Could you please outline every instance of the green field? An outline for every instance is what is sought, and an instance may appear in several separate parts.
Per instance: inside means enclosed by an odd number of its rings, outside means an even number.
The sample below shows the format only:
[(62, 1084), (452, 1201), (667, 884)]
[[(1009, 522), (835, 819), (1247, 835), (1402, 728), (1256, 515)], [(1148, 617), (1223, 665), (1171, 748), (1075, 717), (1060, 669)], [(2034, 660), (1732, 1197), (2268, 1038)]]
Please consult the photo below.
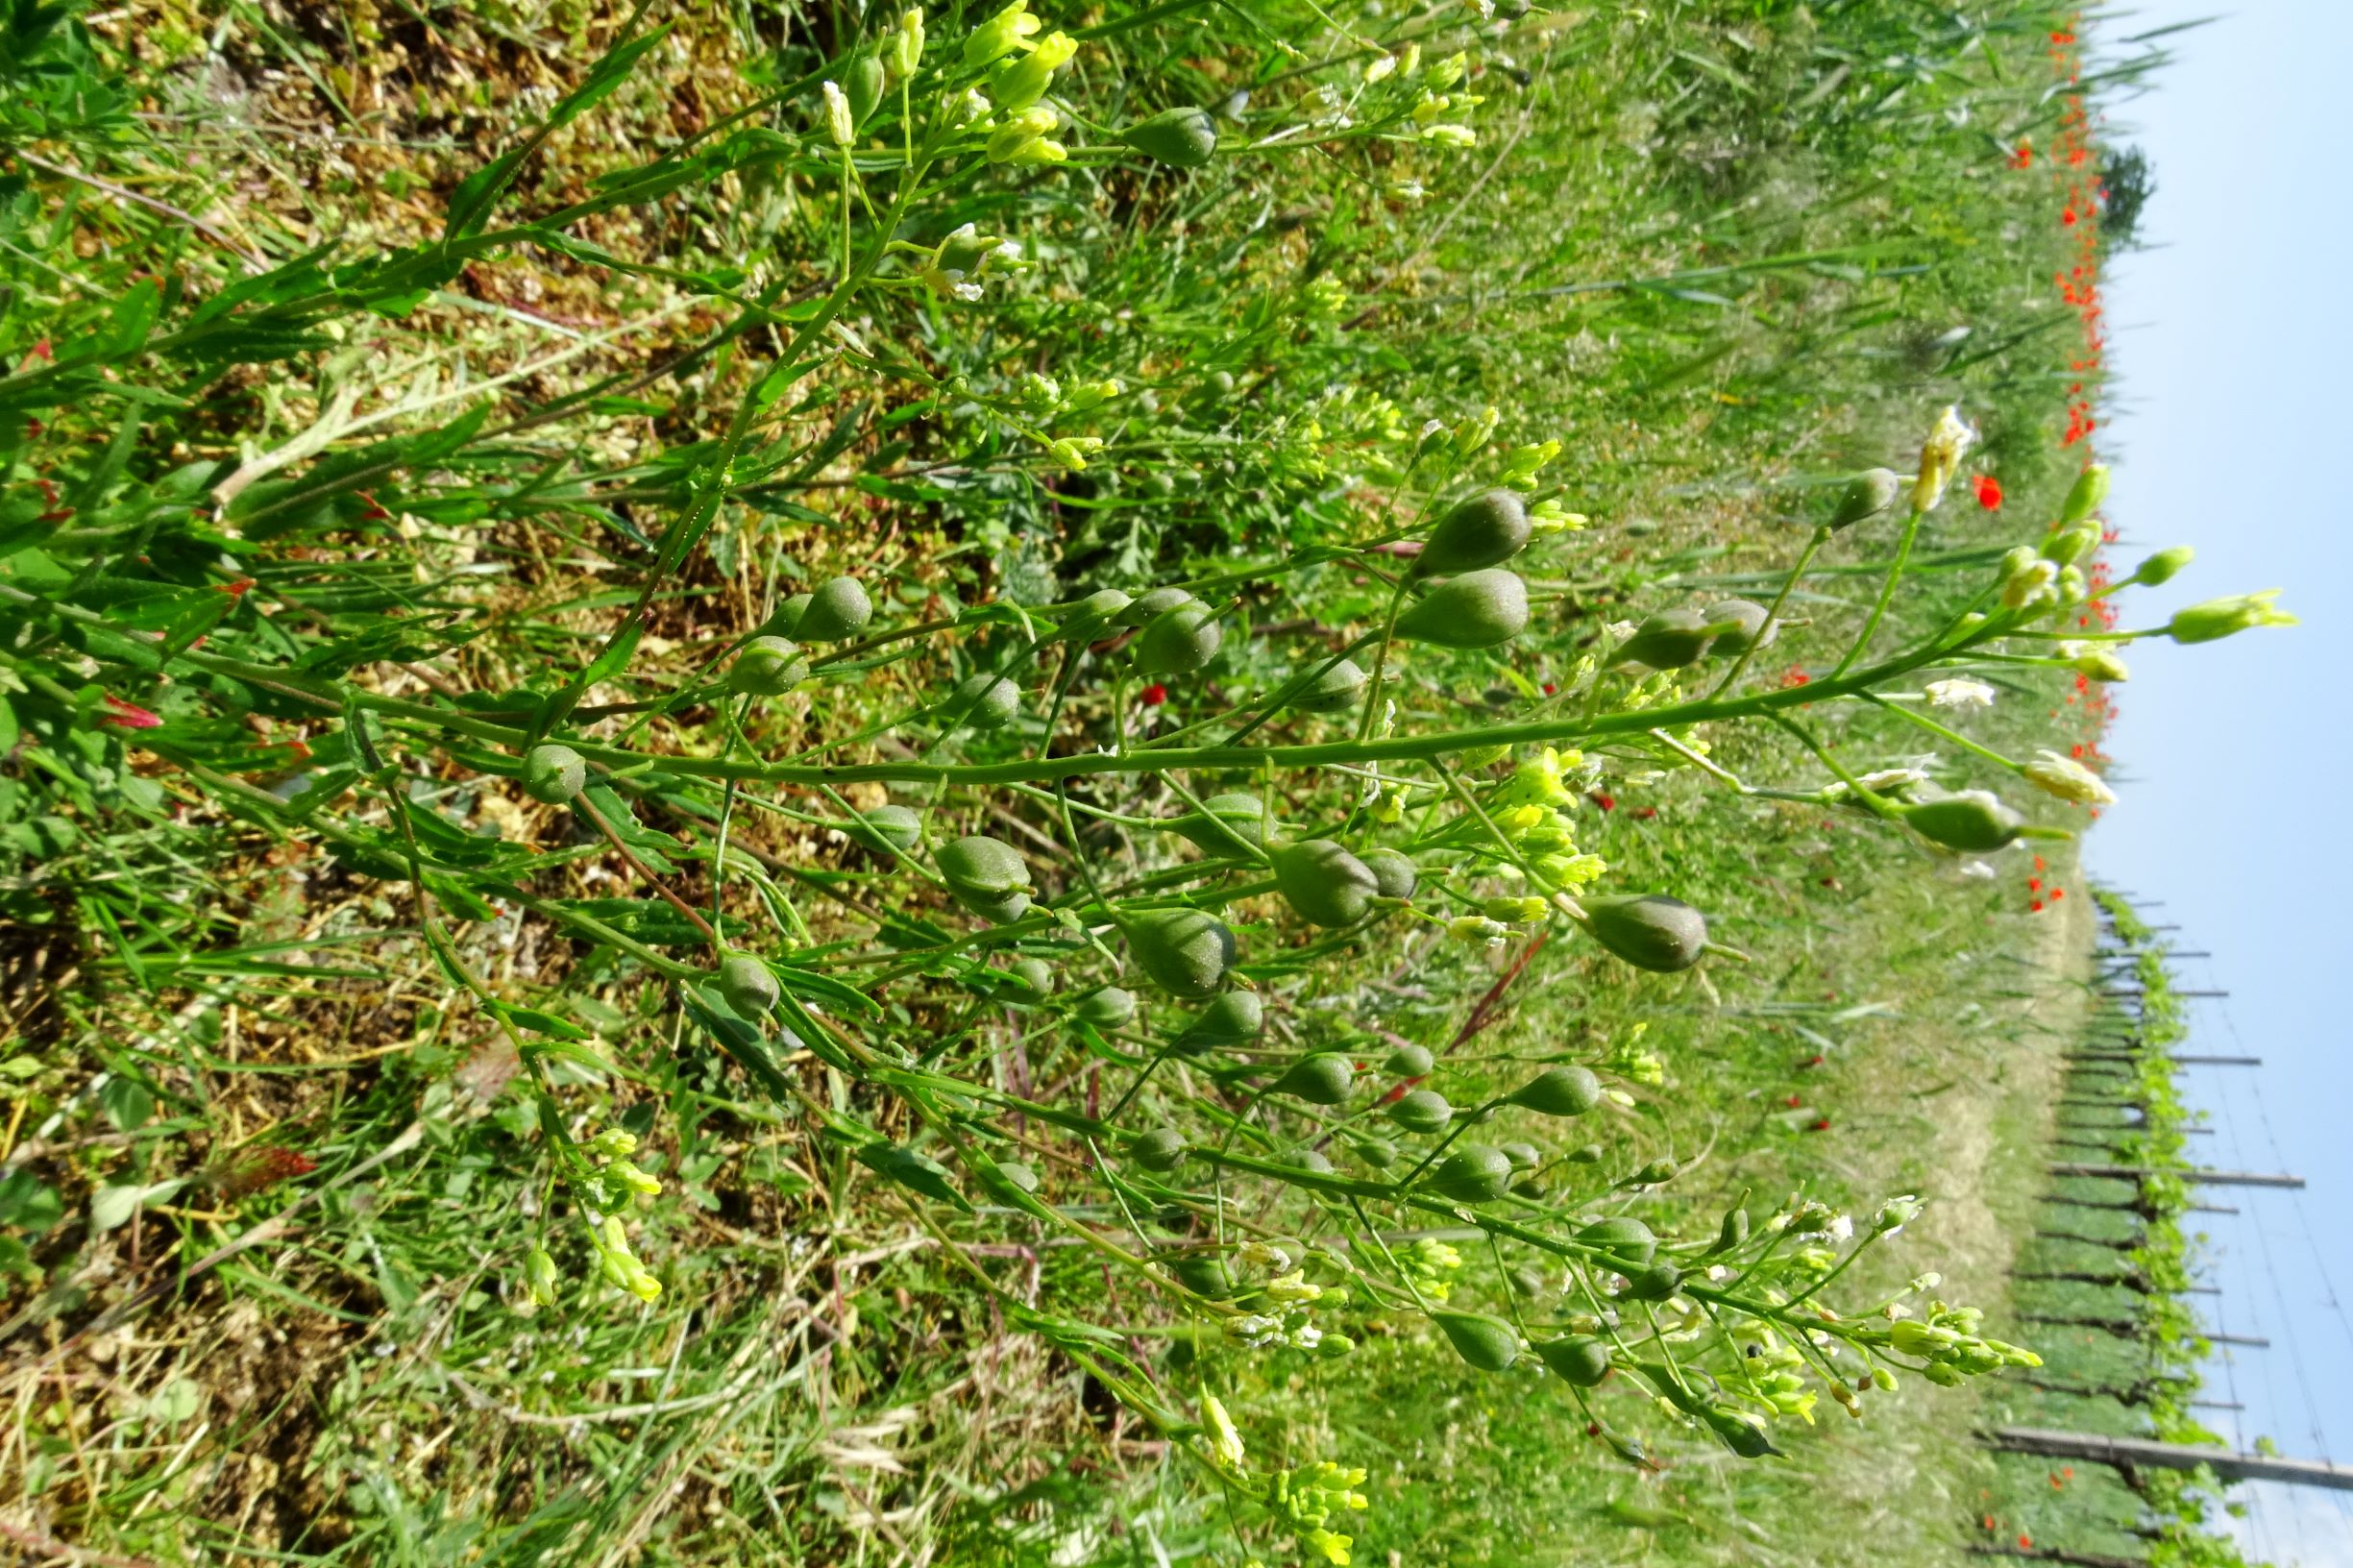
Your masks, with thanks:
[[(2180, 1181), (2144, 1180), (2140, 1213), (2048, 1204), (2054, 1137), (2181, 1167), (2162, 951), (2076, 871), (2128, 632), (2196, 642), (2282, 619), (2256, 598), (2138, 627), (2128, 590), (2182, 569), (2103, 551), (2098, 272), (2138, 201), (2086, 112), (2156, 58), (2095, 72), (2066, 6), (1703, 0), (1572, 9), (1118, 1), (1084, 11), (147, 3), (102, 12), (21, 3), (0, 22), (0, 1534), (34, 1561), (137, 1563), (1949, 1563), (1975, 1551), (2090, 1565), (2233, 1563), (2210, 1478), (2074, 1476), (1978, 1445), (2005, 1421), (2197, 1440)], [(2115, 1087), (2064, 1053), (2134, 1032), (2136, 1127), (2069, 1107)], [(2094, 977), (2121, 961), (2149, 992), (2128, 1020)], [(2032, 1323), (2127, 1314), (2122, 1335)]]

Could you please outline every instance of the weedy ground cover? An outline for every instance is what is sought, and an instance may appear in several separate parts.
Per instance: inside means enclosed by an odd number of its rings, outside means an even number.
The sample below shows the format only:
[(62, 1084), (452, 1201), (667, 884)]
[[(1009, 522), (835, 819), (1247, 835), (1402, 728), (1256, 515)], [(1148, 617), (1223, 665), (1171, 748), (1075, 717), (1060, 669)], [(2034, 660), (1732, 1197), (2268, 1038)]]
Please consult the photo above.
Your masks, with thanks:
[[(2080, 242), (2015, 147), (2081, 123), (2047, 53), (2070, 17), (2016, 2), (1969, 17), (1909, 7), (1674, 5), (1635, 13), (1184, 6), (919, 12), (16, 8), (6, 35), (0, 405), (1, 843), (5, 843), (12, 1539), (158, 1560), (1487, 1560), (1947, 1551), (1965, 1530), (1971, 1384), (2039, 1364), (1999, 1315), (2022, 1180), (2068, 1014), (2068, 839), (2109, 796), (2083, 757), (2131, 636), (2201, 641), (2286, 619), (2258, 595), (2134, 628), (2119, 596), (2187, 563), (2102, 564), (2104, 471), (2081, 462)], [(1868, 1524), (1820, 1540), (1830, 1497)]]

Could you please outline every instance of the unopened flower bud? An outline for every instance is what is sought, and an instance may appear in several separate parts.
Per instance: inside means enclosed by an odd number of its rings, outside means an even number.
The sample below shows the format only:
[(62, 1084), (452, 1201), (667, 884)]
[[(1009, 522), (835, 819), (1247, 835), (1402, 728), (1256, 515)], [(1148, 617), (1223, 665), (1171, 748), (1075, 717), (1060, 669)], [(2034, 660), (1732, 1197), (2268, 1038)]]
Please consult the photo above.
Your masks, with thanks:
[(525, 1267), (525, 1283), (528, 1300), (539, 1307), (553, 1307), (558, 1301), (558, 1275), (554, 1261), (544, 1248), (533, 1248), (527, 1255)]
[(1078, 44), (1065, 33), (1057, 32), (1044, 37), (1029, 52), (999, 64), (990, 78), (989, 92), (1001, 110), (1011, 113), (1024, 110), (1037, 103), (1050, 86), (1054, 73), (1073, 58)]
[(1042, 27), (1040, 19), (1027, 13), (1027, 0), (1014, 0), (1011, 4), (973, 30), (964, 42), (962, 56), (966, 67), (986, 65), (1014, 51)]
[(2096, 525), (2086, 524), (2067, 528), (2051, 534), (2042, 547), (2041, 553), (2043, 557), (2062, 566), (2072, 564), (2097, 547), (2102, 533)]
[(2062, 799), (2083, 804), (2105, 805), (2113, 803), (2117, 797), (2098, 776), (2071, 759), (2044, 750), (2022, 770), (2022, 776), (2047, 793)]
[(2169, 635), (2178, 644), (2196, 644), (2218, 640), (2250, 628), (2298, 625), (2297, 617), (2275, 608), (2273, 604), (2281, 590), (2275, 589), (2210, 600), (2176, 612), (2169, 625)]
[(2074, 669), (2079, 673), (2098, 681), (2113, 683), (2123, 682), (2129, 678), (2129, 668), (2117, 654), (2104, 649), (2094, 649), (2079, 654), (2073, 662)]
[(2194, 548), (2186, 546), (2177, 546), (2159, 551), (2142, 562), (2129, 580), (2141, 586), (2158, 586), (2168, 581), (2188, 566), (2194, 556)]
[(2106, 498), (2110, 483), (2110, 472), (2106, 465), (2095, 463), (2087, 466), (2072, 484), (2062, 507), (2062, 522), (2071, 525), (2081, 522), (2096, 512)]
[(855, 123), (848, 98), (835, 82), (826, 79), (821, 85), (824, 121), (828, 135), (836, 146), (846, 148), (851, 145), (855, 137)]
[(901, 14), (897, 30), (884, 46), (888, 65), (902, 79), (913, 77), (919, 68), (925, 41), (923, 18), (919, 8), (911, 8)]

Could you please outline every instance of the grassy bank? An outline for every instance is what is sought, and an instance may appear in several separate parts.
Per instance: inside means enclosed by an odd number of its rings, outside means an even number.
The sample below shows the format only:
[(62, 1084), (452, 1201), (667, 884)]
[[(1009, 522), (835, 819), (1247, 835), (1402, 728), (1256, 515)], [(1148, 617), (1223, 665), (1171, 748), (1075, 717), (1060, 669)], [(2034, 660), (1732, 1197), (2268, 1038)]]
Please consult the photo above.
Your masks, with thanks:
[(1645, 1556), (1943, 1561), (1968, 1534), (1995, 1468), (1965, 1442), (1986, 1378), (2032, 1369), (2004, 1304), (2090, 938), (2066, 834), (2092, 820), (2114, 602), (2084, 452), (2092, 202), (2052, 150), (2088, 143), (2071, 14), (2009, 0), (1976, 16), (1869, 4), (1580, 12), (1112, 6), (1072, 15), (737, 11), (152, 9), (12, 22), (0, 261), (0, 906), (12, 1036), (0, 1245), (18, 1543), (160, 1561), (1537, 1561)]

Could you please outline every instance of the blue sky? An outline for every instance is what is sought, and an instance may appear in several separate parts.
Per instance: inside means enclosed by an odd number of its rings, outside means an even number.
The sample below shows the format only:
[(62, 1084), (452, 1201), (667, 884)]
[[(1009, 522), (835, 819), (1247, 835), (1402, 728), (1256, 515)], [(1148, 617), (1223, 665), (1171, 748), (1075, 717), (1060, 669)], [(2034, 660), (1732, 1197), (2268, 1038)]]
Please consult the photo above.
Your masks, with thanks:
[[(2164, 589), (2137, 594), (2124, 625), (2155, 625), (2181, 602), (2275, 585), (2305, 624), (2193, 649), (2136, 644), (2111, 741), (2121, 799), (2090, 838), (2087, 859), (2098, 879), (2164, 904), (2148, 918), (2180, 923), (2179, 945), (2215, 955), (2180, 966), (2186, 984), (2231, 994), (2195, 1005), (2194, 1049), (2263, 1056), (2262, 1069), (2193, 1068), (2185, 1084), (2217, 1131), (2194, 1140), (2215, 1166), (2302, 1174), (2304, 1194), (2214, 1189), (2209, 1199), (2242, 1213), (2199, 1217), (2212, 1240), (2210, 1324), (2273, 1341), (2215, 1367), (2208, 1398), (2244, 1402), (2244, 1413), (2206, 1412), (2217, 1430), (2246, 1442), (2268, 1434), (2286, 1454), (2353, 1461), (2353, 1056), (2344, 995), (2353, 962), (2344, 893), (2353, 886), (2353, 821), (2339, 812), (2353, 768), (2345, 672), (2353, 669), (2353, 449), (2346, 386), (2353, 378), (2353, 296), (2341, 274), (2352, 251), (2353, 0), (2244, 0), (2212, 25), (2165, 40), (2176, 57), (2144, 96), (2108, 105), (2107, 139), (2146, 148), (2159, 184), (2141, 228), (2147, 250), (2117, 258), (2107, 282), (2115, 382), (2099, 442), (2117, 476), (2108, 509), (2127, 544), (2116, 556), (2128, 567), (2143, 548), (2188, 542), (2199, 551), (2194, 567)], [(2281, 1565), (2353, 1565), (2353, 1494), (2253, 1486), (2243, 1544)], [(2209, 5), (2164, 0), (2102, 23), (2095, 38), (2113, 55), (2127, 36), (2214, 13)]]

